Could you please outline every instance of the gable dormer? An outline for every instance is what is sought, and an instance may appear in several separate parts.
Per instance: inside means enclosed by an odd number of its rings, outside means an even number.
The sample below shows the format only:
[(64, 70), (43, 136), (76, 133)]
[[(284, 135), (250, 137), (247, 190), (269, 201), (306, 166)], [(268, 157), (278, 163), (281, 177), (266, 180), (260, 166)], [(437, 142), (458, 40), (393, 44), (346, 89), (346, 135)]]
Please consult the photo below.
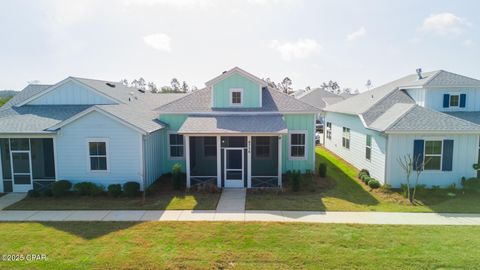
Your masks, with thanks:
[(212, 90), (212, 108), (258, 108), (262, 107), (262, 88), (267, 86), (267, 83), (259, 78), (237, 67), (234, 68), (207, 82), (206, 86)]

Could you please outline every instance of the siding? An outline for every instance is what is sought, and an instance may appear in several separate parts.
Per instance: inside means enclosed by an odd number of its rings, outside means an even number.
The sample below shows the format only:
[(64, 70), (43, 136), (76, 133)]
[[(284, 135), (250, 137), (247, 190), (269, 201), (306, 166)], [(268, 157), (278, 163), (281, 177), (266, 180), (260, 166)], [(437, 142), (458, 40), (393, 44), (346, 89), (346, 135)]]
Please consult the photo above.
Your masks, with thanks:
[(284, 115), (284, 119), (288, 128), (289, 132), (295, 130), (303, 130), (307, 131), (306, 141), (307, 147), (306, 160), (293, 160), (289, 159), (289, 135), (282, 135), (282, 170), (284, 173), (289, 170), (301, 170), (303, 173), (307, 170), (315, 171), (315, 157), (314, 159), (315, 144), (314, 140), (315, 132), (314, 126), (315, 122), (315, 114), (287, 114), (289, 115)]
[[(434, 88), (428, 89), (428, 87), (425, 91), (425, 107), (438, 111), (446, 112), (453, 111), (480, 111), (480, 89), (476, 88)], [(466, 104), (465, 108), (443, 108), (443, 102), (444, 94), (454, 94), (452, 93), (466, 94)]]
[(116, 104), (113, 101), (99, 94), (85, 86), (73, 81), (68, 81), (60, 86), (48, 93), (30, 102), (29, 104), (34, 105), (73, 105), (77, 104), (82, 105), (89, 104)]
[[(458, 188), (461, 177), (476, 177), (476, 172), (471, 166), (477, 162), (478, 148), (478, 136), (474, 135), (455, 135), (443, 136), (427, 134), (411, 135), (390, 134), (389, 139), (387, 163), (389, 168), (387, 172), (387, 183), (395, 187), (399, 187), (401, 183), (404, 183), (405, 173), (398, 163), (397, 158), (407, 155), (413, 156), (413, 143), (415, 139), (439, 139), (441, 140), (450, 139), (454, 140), (453, 155), (453, 166), (452, 171), (423, 171), (420, 177), (419, 184), (424, 184), (428, 186), (436, 185), (443, 186), (447, 186), (452, 183), (456, 183)], [(414, 175), (411, 179), (414, 180)]]
[(164, 147), (163, 142), (162, 130), (158, 130), (144, 137), (144, 154), (145, 172), (145, 176), (147, 187), (154, 183), (164, 172), (163, 163), (163, 158), (162, 151)]
[[(332, 122), (332, 140), (326, 139), (325, 142), (325, 147), (339, 156), (354, 166), (358, 169), (368, 169), (371, 175), (382, 183), (384, 182), (385, 176), (385, 169), (386, 151), (387, 139), (381, 133), (365, 128), (358, 116), (337, 113), (327, 112), (325, 122)], [(342, 146), (343, 127), (350, 128), (350, 149), (347, 149)], [(372, 143), (371, 160), (367, 160), (365, 156), (366, 150), (366, 138), (367, 134), (372, 136)]]
[[(163, 164), (163, 173), (171, 172), (172, 167), (176, 163), (180, 163), (182, 166), (182, 171), (186, 172), (186, 162), (185, 158), (181, 159), (170, 159), (168, 153), (169, 148), (168, 141), (168, 132), (177, 132), (185, 121), (188, 115), (160, 115), (159, 120), (168, 125), (167, 128), (162, 130), (161, 133), (162, 141), (164, 146), (162, 150)], [(185, 148), (183, 153), (186, 153)], [(185, 146), (185, 141), (184, 144)]]
[[(92, 112), (62, 128), (59, 132), (56, 139), (57, 163), (57, 179), (67, 179), (74, 183), (84, 181), (89, 181), (102, 184), (106, 186), (113, 183), (123, 183), (127, 181), (137, 181), (142, 184), (141, 143), (141, 135), (132, 129), (127, 127), (112, 119), (97, 112)], [(108, 146), (109, 172), (90, 172), (89, 169), (87, 147), (87, 138), (96, 138), (108, 138)]]
[(235, 108), (242, 107), (261, 107), (260, 96), (261, 90), (261, 86), (255, 82), (242, 76), (239, 74), (232, 74), (232, 75), (216, 83), (213, 87), (213, 103), (214, 107), (219, 108), (226, 108), (230, 107), (230, 88), (243, 88), (243, 106), (234, 106)]

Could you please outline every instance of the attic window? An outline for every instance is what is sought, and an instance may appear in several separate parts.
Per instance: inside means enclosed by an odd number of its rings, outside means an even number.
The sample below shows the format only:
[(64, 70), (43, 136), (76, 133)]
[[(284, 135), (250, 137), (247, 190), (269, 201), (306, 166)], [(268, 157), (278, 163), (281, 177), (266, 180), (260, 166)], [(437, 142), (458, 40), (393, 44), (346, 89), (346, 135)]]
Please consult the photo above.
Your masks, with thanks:
[(230, 105), (242, 105), (243, 103), (243, 89), (239, 88), (235, 88), (237, 89), (230, 89)]

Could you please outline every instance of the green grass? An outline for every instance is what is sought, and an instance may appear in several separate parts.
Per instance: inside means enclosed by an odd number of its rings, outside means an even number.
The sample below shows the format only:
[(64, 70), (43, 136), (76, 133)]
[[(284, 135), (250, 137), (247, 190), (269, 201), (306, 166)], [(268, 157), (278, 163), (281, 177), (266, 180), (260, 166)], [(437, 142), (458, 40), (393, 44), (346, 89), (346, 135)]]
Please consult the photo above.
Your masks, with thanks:
[(0, 261), (0, 268), (9, 269), (175, 269), (438, 269), (478, 269), (478, 258), (480, 258), (480, 227), (430, 226), (383, 226), (359, 225), (282, 223), (215, 223), (211, 222), (183, 223), (179, 222), (173, 223), (148, 222), (144, 223), (109, 222), (55, 222), (51, 223), (0, 223), (0, 254), (46, 254), (47, 261), (13, 262)]
[(425, 191), (417, 196), (418, 201), (418, 205), (413, 206), (397, 192), (384, 192), (377, 190), (373, 191), (357, 179), (358, 170), (353, 167), (330, 152), (323, 148), (316, 148), (316, 158), (317, 166), (319, 162), (326, 163), (328, 168), (327, 179), (314, 178), (318, 182), (324, 181), (333, 183), (330, 188), (319, 188), (314, 192), (305, 191), (297, 193), (288, 191), (278, 194), (256, 194), (248, 193), (246, 205), (247, 209), (280, 210), (306, 210), (349, 211), (375, 211), (398, 212), (448, 212), (471, 213), (480, 213), (480, 198), (479, 194), (464, 194), (459, 190), (456, 197), (448, 197), (445, 192), (433, 192)]

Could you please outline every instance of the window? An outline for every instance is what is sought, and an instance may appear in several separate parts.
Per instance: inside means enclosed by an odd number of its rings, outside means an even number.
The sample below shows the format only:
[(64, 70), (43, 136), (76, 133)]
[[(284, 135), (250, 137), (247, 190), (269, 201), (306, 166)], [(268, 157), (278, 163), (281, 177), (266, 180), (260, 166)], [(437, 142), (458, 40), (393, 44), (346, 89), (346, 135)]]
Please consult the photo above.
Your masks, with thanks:
[(303, 132), (294, 132), (290, 133), (290, 157), (292, 158), (305, 159), (306, 157), (306, 131), (301, 131)]
[(243, 89), (230, 89), (230, 105), (242, 105), (243, 103)]
[(173, 159), (182, 159), (184, 156), (184, 140), (183, 135), (178, 134), (174, 133), (170, 133), (168, 139), (169, 137), (169, 157)]
[(204, 157), (216, 157), (217, 152), (216, 141), (216, 137), (204, 137)]
[(424, 169), (427, 170), (439, 170), (441, 169), (442, 157), (442, 142), (443, 141), (440, 140), (436, 141), (425, 141), (424, 158)]
[(107, 142), (105, 141), (89, 141), (88, 144), (89, 152), (90, 170), (93, 171), (106, 171), (108, 170), (107, 161)]
[(343, 147), (349, 149), (350, 147), (350, 129), (345, 127), (343, 127), (342, 144)]
[(450, 95), (449, 106), (450, 107), (459, 107), (460, 97), (458, 94), (452, 95), (454, 94)]
[(269, 158), (270, 156), (270, 137), (255, 137), (255, 157), (258, 158)]
[(326, 138), (330, 140), (331, 140), (332, 131), (332, 127), (331, 122), (327, 122), (326, 125)]
[(366, 135), (366, 158), (367, 160), (371, 160), (372, 141), (371, 135)]

